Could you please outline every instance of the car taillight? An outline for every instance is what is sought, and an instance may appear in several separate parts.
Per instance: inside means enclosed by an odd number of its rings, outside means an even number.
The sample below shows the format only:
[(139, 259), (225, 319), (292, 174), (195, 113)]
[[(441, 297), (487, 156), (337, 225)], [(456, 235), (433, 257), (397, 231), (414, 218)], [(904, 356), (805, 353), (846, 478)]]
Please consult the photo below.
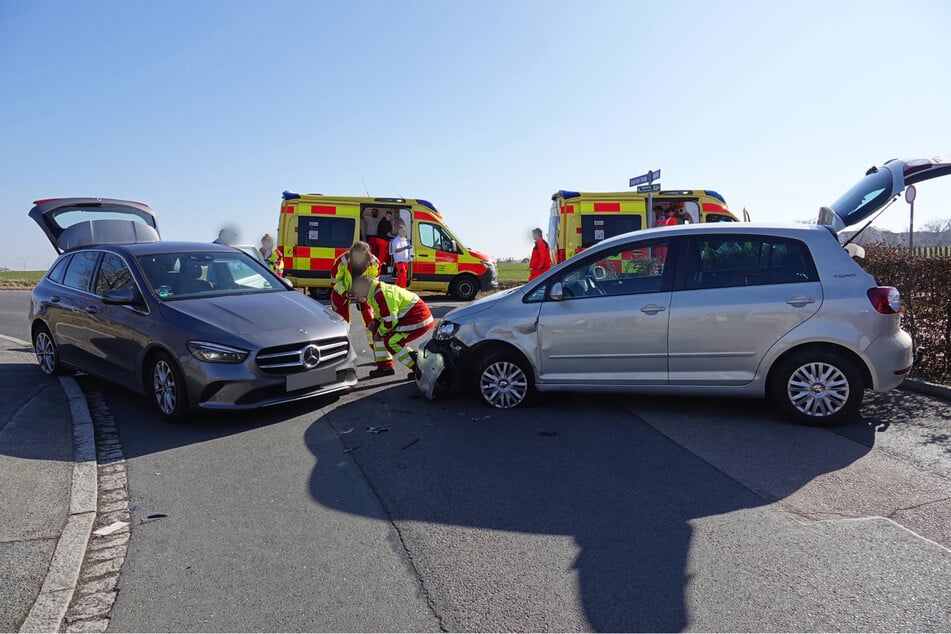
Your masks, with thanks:
[(876, 311), (883, 314), (895, 314), (901, 312), (901, 300), (898, 288), (881, 286), (869, 289), (867, 292), (868, 297)]

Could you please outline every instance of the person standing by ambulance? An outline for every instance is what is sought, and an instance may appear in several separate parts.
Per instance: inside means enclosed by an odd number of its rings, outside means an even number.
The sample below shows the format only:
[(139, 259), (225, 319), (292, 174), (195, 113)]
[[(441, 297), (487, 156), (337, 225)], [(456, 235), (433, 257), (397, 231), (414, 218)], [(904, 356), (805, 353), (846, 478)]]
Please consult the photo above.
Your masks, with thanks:
[[(411, 291), (364, 276), (355, 279), (352, 288), (356, 300), (370, 305), (376, 317), (370, 326), (374, 336), (374, 341), (382, 341), (387, 351), (398, 361), (410, 370), (408, 378), (414, 378), (417, 365), (415, 352), (407, 344), (421, 337), (434, 327), (434, 320), (430, 310), (423, 300)], [(388, 370), (375, 369), (369, 373), (370, 379), (396, 374), (392, 367)]]
[(261, 246), (258, 250), (270, 269), (279, 277), (283, 277), (284, 264), (282, 256), (279, 251), (275, 249), (272, 236), (267, 232), (261, 239)]
[(546, 272), (551, 266), (551, 255), (549, 247), (547, 243), (543, 238), (542, 229), (536, 228), (532, 231), (534, 243), (533, 250), (531, 255), (529, 281), (531, 281)]
[[(331, 307), (350, 324), (350, 306), (354, 296), (352, 288), (353, 280), (362, 276), (375, 277), (379, 275), (379, 261), (371, 254), (369, 245), (365, 242), (355, 242), (349, 250), (336, 258), (330, 272), (332, 281), (331, 298)], [(393, 358), (386, 350), (382, 341), (375, 341), (370, 326), (374, 319), (374, 314), (368, 303), (356, 301), (367, 335), (370, 348), (373, 352), (377, 370), (393, 372)]]
[(398, 228), (396, 237), (394, 237), (390, 245), (390, 251), (392, 254), (396, 271), (396, 285), (403, 288), (408, 287), (408, 276), (409, 266), (412, 256), (412, 246), (407, 237), (407, 231), (405, 225), (401, 223)]
[(392, 215), (391, 211), (386, 211), (383, 218), (378, 223), (375, 243), (374, 254), (380, 261), (384, 269), (388, 268), (389, 256), (389, 248), (393, 235)]

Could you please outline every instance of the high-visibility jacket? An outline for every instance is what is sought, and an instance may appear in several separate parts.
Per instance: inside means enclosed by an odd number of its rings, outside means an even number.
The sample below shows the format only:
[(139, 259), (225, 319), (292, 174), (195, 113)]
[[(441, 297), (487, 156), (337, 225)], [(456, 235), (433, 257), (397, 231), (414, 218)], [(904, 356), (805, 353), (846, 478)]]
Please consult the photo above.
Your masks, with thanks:
[(659, 217), (656, 221), (655, 226), (673, 226), (678, 224), (676, 219), (670, 212), (666, 212)]
[(258, 250), (271, 270), (280, 277), (283, 277), (283, 273), (284, 267), (283, 258), (278, 250), (272, 248), (268, 255), (263, 248), (259, 248)]
[(375, 333), (377, 337), (383, 337), (392, 331), (399, 332), (409, 332), (430, 326), (433, 322), (433, 318), (427, 305), (414, 293), (398, 286), (372, 280), (367, 298), (367, 302), (373, 310), (379, 325)]
[(551, 253), (548, 244), (541, 238), (537, 238), (532, 253), (530, 263), (530, 275), (529, 280), (531, 280), (548, 270), (551, 266)]
[[(332, 290), (338, 294), (343, 295), (350, 291), (353, 279), (353, 274), (350, 267), (349, 258), (349, 252), (345, 252), (336, 258), (331, 268), (330, 274), (333, 281)], [(380, 266), (379, 260), (371, 254), (369, 264), (363, 275), (372, 279), (379, 276)]]

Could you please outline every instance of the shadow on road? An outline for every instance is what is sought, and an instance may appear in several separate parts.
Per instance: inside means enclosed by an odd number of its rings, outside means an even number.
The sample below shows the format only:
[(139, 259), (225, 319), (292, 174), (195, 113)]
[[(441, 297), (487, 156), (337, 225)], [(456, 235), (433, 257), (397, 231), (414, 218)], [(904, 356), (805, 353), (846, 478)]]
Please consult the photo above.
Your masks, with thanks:
[[(392, 387), (366, 399), (340, 403), (327, 414), (338, 433), (356, 425), (388, 425), (392, 430), (385, 434), (348, 433), (339, 437), (373, 486), (393, 521), (433, 523), (477, 529), (572, 536), (581, 552), (575, 562), (587, 627), (601, 631), (678, 631), (688, 624), (683, 592), (688, 581), (685, 573), (694, 519), (762, 505), (767, 502), (623, 409), (624, 399), (589, 396), (548, 396), (539, 407), (508, 411), (493, 410), (459, 399), (409, 407), (413, 386)], [(847, 456), (796, 456), (793, 468), (780, 477), (786, 496), (820, 475), (848, 466), (874, 444), (874, 429), (860, 421), (851, 432), (865, 441)], [(305, 437), (317, 460), (309, 488), (317, 502), (343, 511), (360, 513), (322, 483), (334, 467), (334, 450), (316, 441), (317, 420)], [(713, 400), (718, 416), (746, 426), (781, 425), (766, 405), (747, 401)], [(696, 416), (711, 409), (711, 402), (697, 399), (660, 400)], [(753, 441), (738, 456), (752, 459), (765, 450)], [(498, 577), (519, 576), (518, 559)], [(572, 629), (571, 624), (552, 623), (553, 629)], [(788, 426), (793, 440), (801, 427)], [(460, 589), (431, 589), (452, 595)]]

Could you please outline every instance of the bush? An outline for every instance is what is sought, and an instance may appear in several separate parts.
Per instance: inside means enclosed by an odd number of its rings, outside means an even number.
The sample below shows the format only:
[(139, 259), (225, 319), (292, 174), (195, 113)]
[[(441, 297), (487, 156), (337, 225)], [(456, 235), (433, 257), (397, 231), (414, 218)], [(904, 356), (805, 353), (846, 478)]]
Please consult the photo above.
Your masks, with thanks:
[(894, 286), (901, 292), (904, 307), (903, 328), (911, 334), (915, 348), (922, 347), (926, 353), (917, 359), (914, 375), (929, 380), (945, 383), (951, 382), (951, 257), (927, 257), (909, 253), (907, 249), (871, 245), (865, 247), (866, 255), (862, 265), (876, 280), (879, 285)]

